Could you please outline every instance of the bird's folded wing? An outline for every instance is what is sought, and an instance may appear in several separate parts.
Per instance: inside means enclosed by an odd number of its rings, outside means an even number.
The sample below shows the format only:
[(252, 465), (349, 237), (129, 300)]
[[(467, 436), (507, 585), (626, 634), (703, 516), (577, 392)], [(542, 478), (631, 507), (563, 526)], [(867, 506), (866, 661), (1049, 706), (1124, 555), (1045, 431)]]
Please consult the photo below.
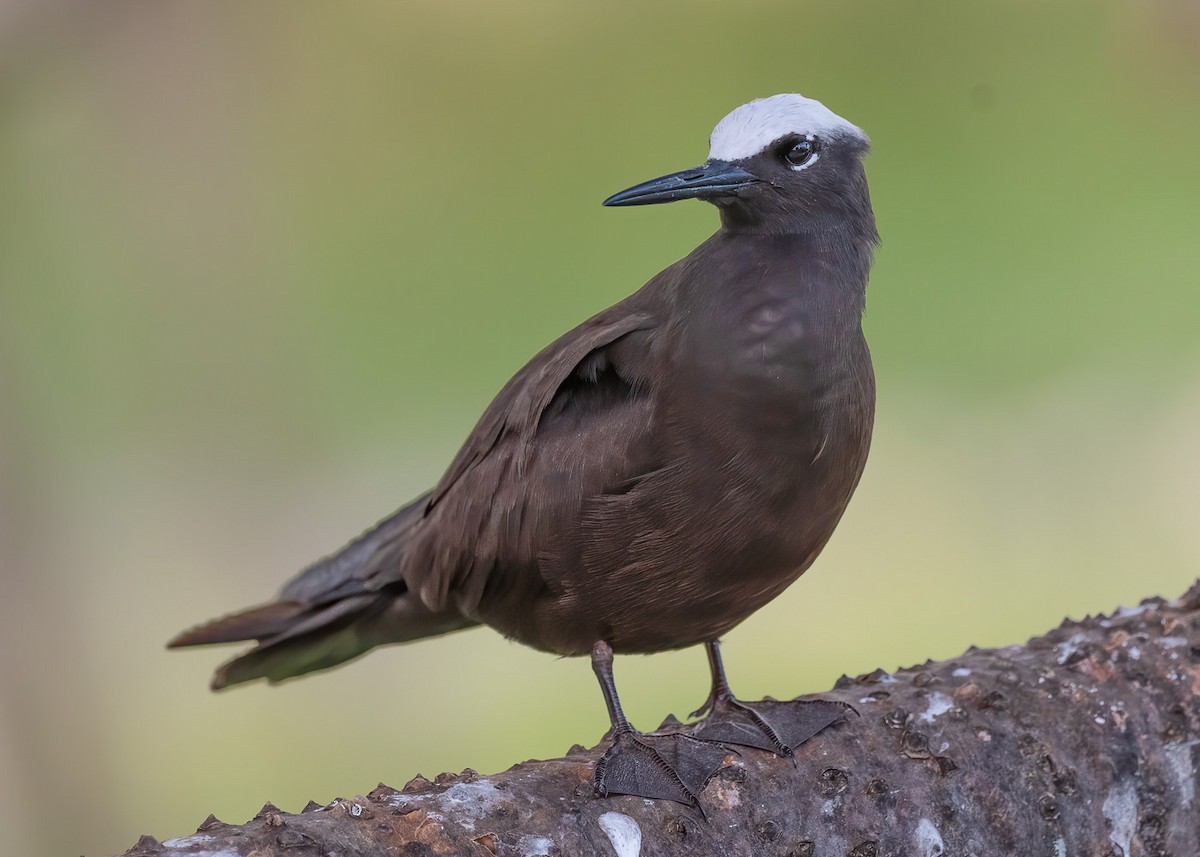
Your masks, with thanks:
[(639, 464), (628, 460), (630, 447), (636, 444), (634, 425), (645, 426), (645, 418), (630, 416), (631, 410), (649, 406), (635, 401), (644, 390), (645, 379), (638, 375), (644, 348), (634, 335), (652, 329), (656, 321), (649, 313), (619, 311), (621, 304), (568, 332), (535, 356), (497, 395), (428, 499), (423, 525), (415, 529), (401, 570), (410, 590), (417, 592), (427, 608), (438, 612), (446, 607), (451, 589), (470, 602), (478, 600), (490, 574), (528, 577), (506, 583), (534, 587), (538, 554), (545, 549), (544, 540), (577, 514), (586, 493), (636, 475)]
[(469, 437), (430, 496), (430, 508), (438, 503), (482, 460), (489, 454), (504, 435), (518, 435), (531, 442), (541, 416), (576, 370), (594, 353), (630, 333), (652, 326), (652, 319), (643, 313), (619, 316), (609, 321), (596, 317), (567, 333), (538, 353), (502, 389), (483, 414)]
[(359, 594), (373, 588), (367, 583), (379, 571), (393, 567), (402, 549), (407, 531), (420, 519), (428, 493), (417, 498), (393, 514), (384, 519), (336, 552), (312, 564), (286, 583), (278, 596), (279, 601), (297, 603), (310, 606), (329, 602)]

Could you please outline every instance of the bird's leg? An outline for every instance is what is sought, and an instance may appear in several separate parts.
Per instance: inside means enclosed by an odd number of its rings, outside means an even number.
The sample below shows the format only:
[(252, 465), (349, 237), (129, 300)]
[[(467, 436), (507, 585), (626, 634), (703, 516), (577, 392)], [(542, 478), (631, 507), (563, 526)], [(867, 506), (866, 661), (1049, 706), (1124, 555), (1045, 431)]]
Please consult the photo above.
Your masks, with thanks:
[(599, 641), (592, 648), (592, 666), (601, 686), (610, 718), (612, 745), (597, 764), (594, 773), (594, 788), (599, 795), (624, 794), (654, 799), (666, 799), (699, 807), (698, 796), (721, 765), (728, 751), (718, 744), (702, 741), (680, 733), (644, 734), (634, 729), (623, 712), (613, 678), (613, 650), (605, 641)]
[(615, 685), (613, 670), (614, 652), (605, 641), (597, 641), (593, 646), (591, 659), (593, 670), (601, 686), (609, 716), (612, 735), (634, 731), (623, 711)]
[(713, 712), (718, 701), (732, 701), (734, 698), (727, 680), (720, 651), (719, 640), (714, 640), (705, 643), (705, 650), (709, 663), (711, 678), (711, 688), (709, 696), (701, 707), (689, 715), (692, 718), (702, 717)]
[(694, 733), (697, 738), (768, 750), (782, 756), (792, 756), (796, 748), (843, 716), (850, 707), (842, 703), (828, 700), (796, 700), (785, 702), (767, 699), (751, 703), (739, 701), (733, 696), (726, 678), (718, 641), (714, 640), (705, 643), (712, 677), (712, 687), (708, 698), (702, 707), (693, 713), (692, 717), (704, 717)]

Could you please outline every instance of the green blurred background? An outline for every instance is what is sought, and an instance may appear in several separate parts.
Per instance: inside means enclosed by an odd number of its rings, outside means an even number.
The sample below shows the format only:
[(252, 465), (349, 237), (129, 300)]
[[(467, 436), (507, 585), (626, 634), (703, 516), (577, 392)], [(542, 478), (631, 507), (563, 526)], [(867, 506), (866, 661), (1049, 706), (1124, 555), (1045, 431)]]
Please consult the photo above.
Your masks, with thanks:
[[(817, 691), (838, 677), (1025, 639), (1062, 619), (1183, 590), (1200, 571), (1200, 288), (1200, 52), (1200, 14), (1192, 0), (967, 3), (177, 2), (9, 1), (0, 5), (0, 824), (9, 854), (98, 854), (124, 850), (144, 831), (162, 838), (188, 833), (209, 813), (241, 822), (269, 798), (286, 810), (469, 765), (486, 772), (597, 740), (607, 724), (588, 664), (532, 653), (484, 629), (377, 654), (317, 679), (210, 695), (208, 673), (228, 651), (164, 652), (165, 639), (193, 622), (268, 597), (284, 578), (432, 483), (500, 384), (545, 341), (631, 291), (715, 229), (715, 212), (701, 204), (605, 211), (598, 201), (629, 184), (704, 160), (710, 126), (749, 98), (795, 89), (819, 98), (873, 135), (869, 169), (882, 235), (867, 321), (881, 387), (875, 449), (857, 498), (827, 552), (803, 581), (727, 638), (734, 688), (747, 697)], [(707, 689), (703, 655), (694, 650), (617, 662), (621, 688), (636, 724), (696, 707)]]

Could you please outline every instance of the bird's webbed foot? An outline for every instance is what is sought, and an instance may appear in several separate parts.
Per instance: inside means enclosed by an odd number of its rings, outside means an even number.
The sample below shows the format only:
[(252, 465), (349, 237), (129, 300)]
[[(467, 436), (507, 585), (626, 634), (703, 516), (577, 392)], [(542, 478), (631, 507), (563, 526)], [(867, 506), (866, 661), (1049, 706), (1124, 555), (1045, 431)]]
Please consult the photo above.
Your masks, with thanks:
[(654, 799), (664, 799), (699, 807), (698, 796), (716, 773), (730, 751), (718, 744), (677, 733), (642, 733), (629, 729), (614, 733), (612, 745), (596, 765), (593, 781), (598, 795), (621, 794)]
[(754, 702), (743, 702), (727, 693), (713, 693), (703, 707), (691, 716), (705, 716), (693, 733), (699, 739), (767, 750), (782, 756), (793, 756), (794, 750), (853, 709), (844, 703), (828, 700), (796, 700), (785, 702), (767, 699)]

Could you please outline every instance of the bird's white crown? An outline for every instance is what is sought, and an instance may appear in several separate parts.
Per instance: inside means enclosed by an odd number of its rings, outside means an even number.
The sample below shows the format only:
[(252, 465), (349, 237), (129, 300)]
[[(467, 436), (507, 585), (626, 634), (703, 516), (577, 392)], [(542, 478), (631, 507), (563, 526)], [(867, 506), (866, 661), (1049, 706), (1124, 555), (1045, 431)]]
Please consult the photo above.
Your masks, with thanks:
[(709, 160), (735, 161), (759, 154), (771, 143), (789, 134), (825, 136), (850, 135), (866, 141), (867, 137), (861, 129), (831, 111), (820, 102), (797, 94), (782, 94), (756, 100), (735, 109), (721, 120), (713, 130), (710, 140)]

